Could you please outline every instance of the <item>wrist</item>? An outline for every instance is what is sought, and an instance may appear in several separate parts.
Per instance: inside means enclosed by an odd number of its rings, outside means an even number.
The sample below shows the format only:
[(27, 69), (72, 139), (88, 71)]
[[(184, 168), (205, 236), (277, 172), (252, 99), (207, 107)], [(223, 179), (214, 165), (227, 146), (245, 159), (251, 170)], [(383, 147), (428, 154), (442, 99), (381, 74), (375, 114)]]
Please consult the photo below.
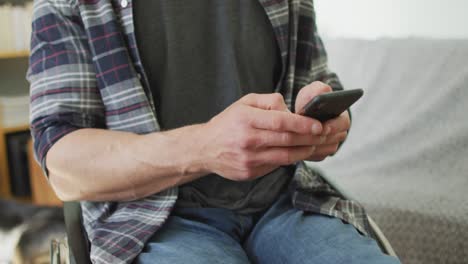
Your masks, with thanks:
[(187, 157), (186, 164), (188, 165), (185, 171), (187, 173), (193, 173), (205, 175), (213, 172), (210, 169), (210, 164), (212, 160), (209, 156), (210, 151), (206, 149), (208, 148), (210, 139), (206, 136), (210, 133), (208, 133), (207, 123), (198, 124), (187, 127), (187, 135), (179, 142), (183, 142), (187, 147), (183, 155)]
[[(154, 151), (159, 153), (152, 156), (161, 157), (171, 171), (175, 171), (180, 177), (189, 177), (209, 174), (203, 153), (204, 140), (203, 136), (205, 135), (204, 128), (204, 124), (196, 124), (162, 132), (153, 133), (149, 135), (151, 137), (149, 147)], [(156, 162), (160, 163), (162, 160)]]

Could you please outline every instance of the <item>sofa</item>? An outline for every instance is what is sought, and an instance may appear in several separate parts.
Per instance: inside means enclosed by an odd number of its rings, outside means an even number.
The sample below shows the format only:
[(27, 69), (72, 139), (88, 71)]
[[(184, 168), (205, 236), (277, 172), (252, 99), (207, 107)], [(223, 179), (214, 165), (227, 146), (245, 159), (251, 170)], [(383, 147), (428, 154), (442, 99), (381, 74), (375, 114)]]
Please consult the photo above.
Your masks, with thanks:
[(385, 234), (403, 263), (408, 264), (456, 264), (468, 263), (468, 40), (448, 40), (415, 38), (370, 40), (330, 38), (323, 40), (328, 51), (330, 68), (337, 73), (347, 89), (364, 88), (365, 94), (352, 108), (353, 117), (351, 129), (347, 140), (337, 154), (322, 162), (310, 164), (354, 198), (363, 204)]

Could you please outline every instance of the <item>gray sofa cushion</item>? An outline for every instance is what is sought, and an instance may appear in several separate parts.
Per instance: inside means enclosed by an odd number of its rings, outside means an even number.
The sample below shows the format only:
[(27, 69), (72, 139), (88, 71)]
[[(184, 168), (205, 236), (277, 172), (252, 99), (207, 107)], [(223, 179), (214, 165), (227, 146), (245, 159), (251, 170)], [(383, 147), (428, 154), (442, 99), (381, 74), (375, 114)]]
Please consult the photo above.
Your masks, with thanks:
[(353, 108), (353, 125), (347, 141), (335, 156), (312, 166), (317, 166), (349, 193), (363, 203), (386, 235), (404, 263), (468, 263), (468, 40), (394, 39), (375, 40), (329, 39), (324, 41), (329, 54), (330, 68), (338, 73), (346, 88), (363, 88), (366, 94)]

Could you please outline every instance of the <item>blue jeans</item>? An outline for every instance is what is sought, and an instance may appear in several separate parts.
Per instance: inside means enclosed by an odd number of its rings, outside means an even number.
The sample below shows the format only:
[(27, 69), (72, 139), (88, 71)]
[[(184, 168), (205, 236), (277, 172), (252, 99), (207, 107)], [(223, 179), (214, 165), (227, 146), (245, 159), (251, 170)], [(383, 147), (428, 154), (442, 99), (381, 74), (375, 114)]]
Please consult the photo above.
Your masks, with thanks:
[(144, 264), (149, 263), (165, 263), (169, 264), (184, 263), (200, 264), (223, 263), (265, 263), (269, 264), (282, 263), (301, 263), (338, 264), (342, 263), (351, 264), (356, 263), (391, 264), (400, 263), (398, 259), (383, 254), (374, 240), (360, 235), (353, 226), (344, 223), (339, 219), (316, 214), (305, 213), (292, 207), (290, 196), (285, 194), (281, 196), (275, 204), (262, 215), (240, 215), (224, 209), (216, 208), (177, 208), (164, 225), (147, 243), (143, 251), (137, 259), (136, 263)]

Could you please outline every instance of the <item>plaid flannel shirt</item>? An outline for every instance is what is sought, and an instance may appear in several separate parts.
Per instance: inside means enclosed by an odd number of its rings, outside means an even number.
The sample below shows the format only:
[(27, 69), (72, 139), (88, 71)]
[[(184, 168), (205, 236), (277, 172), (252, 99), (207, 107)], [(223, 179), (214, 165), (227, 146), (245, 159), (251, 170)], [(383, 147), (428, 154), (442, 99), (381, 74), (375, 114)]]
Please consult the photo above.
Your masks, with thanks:
[[(99, 128), (124, 131), (141, 134), (159, 131), (154, 105), (146, 76), (136, 47), (131, 0), (35, 0), (33, 17), (30, 64), (27, 76), (31, 84), (31, 127), (36, 157), (47, 174), (45, 157), (51, 146), (66, 134), (81, 128)], [(177, 198), (177, 188), (172, 188), (139, 200), (124, 202), (81, 202), (84, 226), (91, 244), (91, 260), (95, 263), (130, 263), (141, 251), (147, 239), (155, 233), (168, 217)], [(300, 88), (313, 81), (318, 80), (329, 84), (336, 90), (343, 89), (336, 75), (328, 70), (326, 54), (316, 29), (313, 0), (260, 0), (271, 22), (281, 54), (282, 71), (280, 81), (275, 89), (283, 95), (290, 110)], [(303, 162), (298, 162), (292, 182), (294, 187), (292, 198), (294, 206), (303, 210), (334, 216), (354, 225), (364, 235), (371, 235), (364, 209), (354, 201), (346, 200), (316, 173)]]

